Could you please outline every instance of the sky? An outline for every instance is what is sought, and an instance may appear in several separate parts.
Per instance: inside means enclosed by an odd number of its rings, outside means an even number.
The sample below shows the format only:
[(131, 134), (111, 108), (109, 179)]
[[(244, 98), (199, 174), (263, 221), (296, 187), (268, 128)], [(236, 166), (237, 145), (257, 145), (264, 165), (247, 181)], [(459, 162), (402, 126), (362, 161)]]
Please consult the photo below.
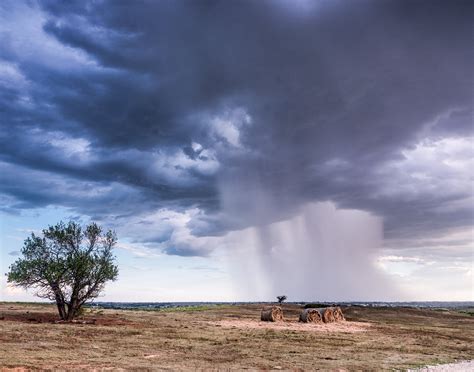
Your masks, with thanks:
[(267, 301), (285, 293), (290, 301), (411, 300), (474, 300), (473, 71), (472, 1), (369, 0), (107, 1), (6, 1), (0, 5), (0, 300), (35, 300), (34, 291), (27, 292), (7, 284), (4, 274), (19, 256), (24, 238), (60, 221), (97, 222), (106, 229), (115, 229), (119, 239), (116, 250), (120, 278), (107, 286), (101, 301)]

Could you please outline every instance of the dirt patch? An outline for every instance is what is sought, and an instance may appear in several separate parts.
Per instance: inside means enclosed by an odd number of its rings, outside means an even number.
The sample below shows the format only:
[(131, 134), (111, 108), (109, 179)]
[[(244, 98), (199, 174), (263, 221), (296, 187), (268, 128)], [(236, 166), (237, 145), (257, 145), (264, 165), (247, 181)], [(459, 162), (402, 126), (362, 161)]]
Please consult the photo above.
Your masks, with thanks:
[(254, 329), (292, 330), (297, 331), (332, 333), (340, 332), (347, 333), (365, 332), (369, 330), (372, 324), (366, 322), (342, 321), (335, 323), (303, 323), (292, 321), (270, 322), (266, 322), (249, 319), (247, 320), (222, 320), (208, 323), (210, 324), (227, 328)]
[(73, 322), (64, 322), (60, 321), (57, 315), (53, 313), (27, 312), (11, 312), (7, 313), (0, 313), (0, 322), (5, 321), (28, 323), (34, 324), (37, 323), (46, 323), (72, 325), (88, 325), (111, 326), (137, 326), (140, 324), (115, 316), (111, 315), (95, 317), (82, 317), (78, 318)]
[(411, 369), (407, 372), (457, 372), (474, 371), (474, 361), (461, 361), (461, 362), (432, 366), (428, 366), (422, 367), (418, 369)]

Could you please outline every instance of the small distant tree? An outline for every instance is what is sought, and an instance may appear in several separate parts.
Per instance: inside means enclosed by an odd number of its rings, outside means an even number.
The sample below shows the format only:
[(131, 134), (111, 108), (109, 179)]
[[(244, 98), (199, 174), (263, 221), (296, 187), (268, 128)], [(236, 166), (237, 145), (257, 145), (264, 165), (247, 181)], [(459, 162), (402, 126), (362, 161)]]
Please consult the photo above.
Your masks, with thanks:
[(66, 224), (61, 222), (42, 231), (42, 237), (33, 234), (25, 240), (21, 253), (22, 257), (11, 265), (7, 274), (8, 282), (24, 288), (35, 288), (37, 296), (55, 301), (61, 319), (69, 321), (79, 314), (81, 308), (86, 302), (98, 297), (104, 288), (106, 282), (115, 280), (118, 276), (118, 267), (114, 264), (115, 258), (111, 252), (117, 241), (116, 234), (110, 230), (104, 234), (98, 224), (92, 223), (83, 229), (80, 225), (72, 221)]
[(283, 296), (277, 296), (278, 303), (281, 304), (287, 299), (287, 296), (285, 295), (281, 295)]

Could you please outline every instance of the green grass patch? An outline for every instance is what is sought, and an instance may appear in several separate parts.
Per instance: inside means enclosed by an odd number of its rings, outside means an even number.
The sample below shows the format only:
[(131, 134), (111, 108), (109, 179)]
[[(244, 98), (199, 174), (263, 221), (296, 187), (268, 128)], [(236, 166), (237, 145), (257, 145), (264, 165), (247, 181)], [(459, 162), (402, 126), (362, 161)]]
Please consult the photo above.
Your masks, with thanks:
[(312, 308), (319, 308), (330, 307), (331, 305), (319, 303), (307, 303), (309, 304), (305, 304), (304, 307), (305, 309)]
[(197, 305), (183, 306), (155, 308), (151, 307), (147, 307), (113, 308), (103, 308), (99, 306), (90, 307), (89, 309), (93, 309), (95, 311), (100, 310), (100, 311), (104, 310), (123, 311), (133, 311), (156, 312), (165, 312), (170, 313), (181, 312), (185, 312), (204, 311), (223, 308), (231, 306), (227, 304), (218, 304), (212, 305)]
[(465, 310), (459, 310), (458, 312), (462, 314), (465, 314), (470, 316), (474, 316), (474, 309), (469, 309)]
[(229, 307), (229, 305), (219, 304), (215, 304), (217, 305), (205, 305), (187, 306), (171, 307), (165, 308), (149, 309), (145, 309), (147, 310), (165, 312), (186, 312), (201, 311), (205, 311), (214, 309), (218, 309), (222, 308)]
[(0, 301), (0, 304), (3, 305), (9, 305), (11, 306), (15, 305), (20, 306), (42, 306), (46, 307), (54, 305), (53, 303), (43, 302), (34, 302), (14, 301)]

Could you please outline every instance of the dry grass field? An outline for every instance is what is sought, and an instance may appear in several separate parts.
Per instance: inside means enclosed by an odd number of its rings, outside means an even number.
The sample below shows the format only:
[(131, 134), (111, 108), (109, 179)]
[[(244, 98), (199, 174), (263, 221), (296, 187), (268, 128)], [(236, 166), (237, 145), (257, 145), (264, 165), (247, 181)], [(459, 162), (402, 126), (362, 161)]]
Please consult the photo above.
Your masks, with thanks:
[(139, 370), (166, 369), (170, 370), (211, 369), (372, 370), (393, 370), (429, 364), (445, 363), (459, 360), (474, 359), (474, 317), (454, 311), (421, 310), (405, 308), (371, 308), (353, 307), (344, 309), (348, 322), (334, 326), (302, 324), (297, 323), (300, 306), (284, 305), (286, 322), (279, 325), (262, 326), (259, 320), (261, 305), (217, 306), (183, 310), (149, 311), (115, 310), (87, 310), (84, 319), (95, 320), (95, 324), (55, 324), (56, 315), (54, 307), (49, 305), (0, 303), (0, 364), (4, 369), (22, 367), (16, 370), (32, 369)]

